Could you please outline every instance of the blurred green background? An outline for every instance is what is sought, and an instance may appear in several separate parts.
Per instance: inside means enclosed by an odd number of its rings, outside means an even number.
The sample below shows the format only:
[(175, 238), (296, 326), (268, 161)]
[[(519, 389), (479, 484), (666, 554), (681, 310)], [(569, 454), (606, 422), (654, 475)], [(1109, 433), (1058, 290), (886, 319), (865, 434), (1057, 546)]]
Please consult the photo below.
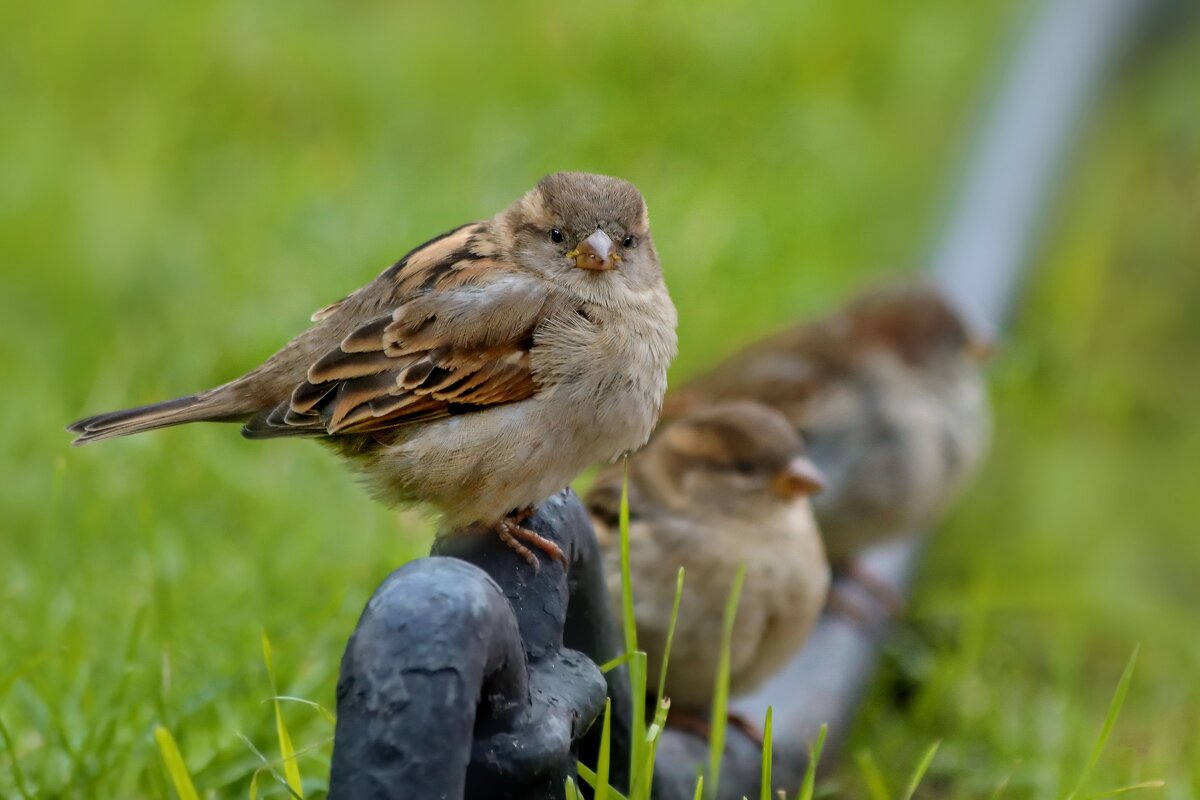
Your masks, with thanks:
[[(259, 635), (270, 634), (280, 691), (332, 707), (339, 653), (369, 592), (395, 566), (427, 549), (425, 521), (374, 506), (328, 453), (305, 442), (245, 443), (231, 426), (193, 426), (72, 451), (61, 426), (82, 414), (184, 394), (225, 380), (254, 365), (304, 324), (310, 312), (364, 282), (413, 245), (456, 224), (495, 212), (549, 170), (583, 169), (627, 176), (644, 190), (682, 326), (676, 381), (780, 323), (824, 310), (871, 278), (917, 267), (994, 66), (1021, 14), (1008, 2), (612, 2), (596, 7), (520, 3), (404, 4), (70, 1), (49, 7), (12, 3), (0, 7), (0, 159), (0, 334), (12, 408), (0, 418), (0, 797), (171, 797), (151, 731), (160, 722), (173, 732), (203, 795), (245, 797), (259, 756), (278, 757)], [(1200, 35), (1182, 31), (1138, 51), (1109, 87), (1080, 147), (994, 374), (998, 422), (994, 457), (933, 545), (914, 600), (842, 765), (824, 781), (825, 793), (879, 800), (861, 764), (874, 761), (894, 793), (930, 742), (943, 741), (920, 795), (936, 797), (1064, 797), (1084, 767), (1123, 665), (1140, 642), (1140, 661), (1118, 727), (1084, 794), (1161, 778), (1160, 798), (1200, 797), (1200, 491), (1200, 314)], [(311, 797), (323, 793), (333, 726), (310, 706), (284, 706)], [(264, 775), (261, 795), (284, 794)]]

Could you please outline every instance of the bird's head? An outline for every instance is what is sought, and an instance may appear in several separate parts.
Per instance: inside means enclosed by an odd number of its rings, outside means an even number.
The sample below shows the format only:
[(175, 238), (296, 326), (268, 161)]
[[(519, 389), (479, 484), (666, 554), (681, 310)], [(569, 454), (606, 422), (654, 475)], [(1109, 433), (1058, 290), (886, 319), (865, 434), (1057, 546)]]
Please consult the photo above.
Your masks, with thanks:
[(824, 488), (824, 477), (807, 456), (802, 438), (779, 412), (752, 401), (733, 401), (720, 403), (691, 412), (668, 424), (651, 442), (645, 455), (646, 469), (658, 473), (655, 478), (672, 486), (671, 493), (681, 505), (701, 512), (708, 510), (724, 515), (753, 520), (775, 512), (783, 505), (801, 502)]
[(632, 292), (646, 292), (661, 283), (661, 271), (651, 236), (646, 203), (635, 185), (621, 179), (588, 173), (558, 172), (547, 176), (501, 215), (506, 228), (511, 232), (512, 256), (517, 265), (540, 274), (589, 302), (607, 306)]
[(840, 321), (854, 344), (862, 349), (883, 348), (892, 352), (909, 365), (920, 369), (977, 365), (989, 359), (993, 348), (991, 337), (982, 331), (972, 330), (963, 317), (937, 289), (921, 283), (902, 283), (882, 287), (864, 294), (852, 301), (842, 313)]

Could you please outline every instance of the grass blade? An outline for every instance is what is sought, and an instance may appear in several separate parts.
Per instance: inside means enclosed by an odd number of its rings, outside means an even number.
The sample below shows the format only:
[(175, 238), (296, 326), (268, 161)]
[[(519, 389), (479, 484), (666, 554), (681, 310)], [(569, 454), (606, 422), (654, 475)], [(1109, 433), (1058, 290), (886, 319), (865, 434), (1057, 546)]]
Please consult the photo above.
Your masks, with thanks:
[(609, 791), (609, 781), (611, 757), (610, 751), (611, 743), (611, 698), (607, 698), (605, 704), (602, 726), (600, 750), (597, 764), (596, 781), (594, 785), (594, 800), (607, 800)]
[(619, 510), (619, 533), (623, 629), (626, 654), (638, 651), (636, 625), (630, 566), (629, 516), (628, 493), (628, 462), (627, 457), (625, 461)]
[(698, 776), (696, 787), (694, 794), (693, 800), (702, 800), (704, 785), (704, 776)]
[(646, 652), (635, 651), (629, 663), (629, 673), (632, 701), (630, 758), (629, 771), (631, 788), (638, 775), (645, 756), (647, 674), (648, 669)]
[(709, 767), (707, 775), (711, 795), (715, 798), (719, 785), (719, 777), (724, 747), (727, 720), (732, 640), (733, 629), (736, 618), (738, 605), (746, 571), (743, 563), (736, 573), (726, 605), (724, 616), (721, 647), (715, 684), (711, 718), (710, 722), (711, 728), (709, 760)]
[(828, 730), (827, 724), (822, 724), (815, 741), (809, 745), (809, 758), (801, 788), (798, 794), (798, 800), (813, 800), (815, 785), (816, 772), (826, 739)]
[(1167, 783), (1163, 780), (1148, 780), (1099, 794), (1089, 796), (1087, 800), (1101, 800), (1134, 791), (1149, 789), (1163, 788)]
[(989, 798), (989, 800), (999, 800), (1007, 789), (1008, 786), (1020, 763), (1019, 759), (995, 788)]
[(766, 712), (763, 733), (761, 773), (760, 778), (760, 800), (771, 800), (772, 778), (772, 745), (773, 709), (769, 705)]
[(669, 658), (673, 642), (681, 600), (685, 573), (684, 567), (680, 567), (677, 573), (675, 594), (667, 631), (659, 678), (656, 700), (656, 708), (662, 705), (665, 693), (665, 685)]
[[(595, 790), (598, 784), (598, 775), (581, 762), (577, 763), (577, 770), (580, 777), (590, 786)], [(625, 795), (610, 786), (607, 789), (610, 800), (630, 800)]]
[(631, 652), (626, 652), (619, 656), (610, 660), (599, 666), (601, 673), (605, 674), (623, 665), (632, 660), (634, 654)]
[[(628, 487), (628, 457), (624, 461), (619, 517), (619, 532), (623, 632), (626, 654), (635, 654), (639, 652), (630, 563), (630, 541)], [(631, 655), (629, 670), (632, 699), (632, 705), (630, 717), (632, 734), (631, 739), (629, 771), (632, 780), (644, 758), (646, 662), (643, 654), (640, 664), (636, 656)]]
[(568, 777), (565, 782), (565, 800), (583, 800), (573, 780)]
[(651, 800), (653, 779), (657, 749), (662, 731), (665, 726), (671, 702), (665, 699), (658, 704), (653, 720), (647, 730), (646, 739), (646, 758), (642, 771), (631, 778), (631, 800)]
[(11, 771), (16, 789), (24, 800), (32, 800), (32, 796), (27, 788), (14, 743), (7, 728), (0, 717), (0, 739), (3, 743), (11, 764)]
[(260, 751), (254, 745), (249, 738), (240, 732), (236, 732), (237, 737), (242, 741), (255, 757), (259, 760), (260, 764), (253, 773), (250, 786), (250, 800), (257, 800), (258, 794), (257, 784), (259, 776), (264, 773), (270, 775), (291, 797), (297, 797), (294, 791), (288, 784), (286, 778), (275, 769), (273, 763)]
[(180, 800), (200, 800), (177, 744), (170, 732), (164, 726), (160, 725), (154, 729), (154, 737), (156, 741), (168, 775)]
[(940, 746), (940, 741), (935, 741), (926, 751), (915, 768), (909, 782), (906, 792), (904, 796), (904, 800), (911, 800), (936, 754)]
[(855, 754), (855, 759), (862, 773), (865, 785), (872, 800), (890, 800), (890, 794), (887, 789), (883, 776), (873, 756), (869, 750), (864, 749)]
[(323, 719), (331, 724), (336, 724), (336, 716), (322, 705), (314, 701), (301, 697), (282, 695), (277, 695), (263, 701), (263, 702), (278, 701), (283, 701), (296, 703), (305, 705), (317, 711)]
[(1099, 761), (1114, 728), (1128, 692), (1141, 645), (1135, 647), (1114, 692), (1103, 726), (1087, 762), (1078, 779), (1073, 790), (1067, 796), (1067, 800), (1073, 800), (1077, 797)]
[(290, 791), (299, 798), (304, 798), (299, 766), (293, 744), (283, 718), (279, 696), (274, 675), (271, 647), (267, 634), (263, 630), (262, 637), (262, 644), (265, 664), (273, 698), (277, 734), (283, 761), (284, 774)]
[[(665, 685), (667, 670), (681, 600), (684, 572), (682, 566), (677, 573), (676, 589), (663, 652), (653, 719), (646, 730), (644, 744), (631, 753), (631, 760), (641, 751), (641, 761), (630, 772), (630, 797), (636, 800), (650, 800), (658, 742), (670, 705), (669, 700), (665, 698)], [(639, 720), (645, 721), (645, 701), (637, 699), (646, 697), (648, 670), (646, 653), (639, 651), (628, 655), (633, 663), (630, 669), (631, 691), (634, 696), (634, 715), (635, 723)], [(634, 727), (636, 739), (638, 728)]]

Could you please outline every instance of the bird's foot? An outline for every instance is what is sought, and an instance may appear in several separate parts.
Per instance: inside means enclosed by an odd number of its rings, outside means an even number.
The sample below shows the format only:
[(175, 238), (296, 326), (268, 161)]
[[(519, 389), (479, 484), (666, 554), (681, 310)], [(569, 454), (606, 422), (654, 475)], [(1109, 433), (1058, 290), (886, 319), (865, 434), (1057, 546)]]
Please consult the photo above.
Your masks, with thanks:
[(540, 561), (530, 547), (536, 548), (566, 567), (567, 561), (564, 553), (557, 544), (533, 531), (523, 527), (521, 523), (527, 520), (533, 513), (533, 508), (526, 508), (513, 513), (496, 524), (493, 529), (502, 541), (534, 567), (535, 572), (540, 571)]

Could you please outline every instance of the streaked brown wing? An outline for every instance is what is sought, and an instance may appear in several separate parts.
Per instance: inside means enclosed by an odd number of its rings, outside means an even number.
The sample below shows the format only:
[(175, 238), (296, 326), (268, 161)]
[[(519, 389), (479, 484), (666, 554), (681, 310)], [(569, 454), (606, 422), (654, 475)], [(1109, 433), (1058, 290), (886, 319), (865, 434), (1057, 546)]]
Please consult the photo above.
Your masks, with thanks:
[(250, 439), (289, 436), (324, 436), (367, 433), (527, 399), (538, 389), (529, 363), (534, 332), (551, 308), (544, 288), (517, 275), (488, 248), (477, 224), (453, 232), (420, 248), (377, 278), (374, 284), (317, 313), (324, 319), (367, 310), (363, 297), (386, 292), (396, 303), (392, 310), (372, 316), (349, 331), (335, 348), (318, 357), (287, 400), (251, 419), (242, 430)]
[[(297, 386), (289, 401), (251, 420), (245, 429), (248, 436), (321, 435), (364, 433), (521, 400), (532, 396), (537, 389), (530, 366), (529, 351), (533, 344), (533, 327), (520, 340), (504, 345), (474, 348), (439, 345), (435, 339), (423, 336), (421, 325), (399, 339), (394, 338), (404, 327), (390, 315), (372, 321), (350, 335), (338, 349), (325, 355), (310, 368), (307, 380)], [(368, 340), (375, 343), (374, 349), (365, 349)]]

